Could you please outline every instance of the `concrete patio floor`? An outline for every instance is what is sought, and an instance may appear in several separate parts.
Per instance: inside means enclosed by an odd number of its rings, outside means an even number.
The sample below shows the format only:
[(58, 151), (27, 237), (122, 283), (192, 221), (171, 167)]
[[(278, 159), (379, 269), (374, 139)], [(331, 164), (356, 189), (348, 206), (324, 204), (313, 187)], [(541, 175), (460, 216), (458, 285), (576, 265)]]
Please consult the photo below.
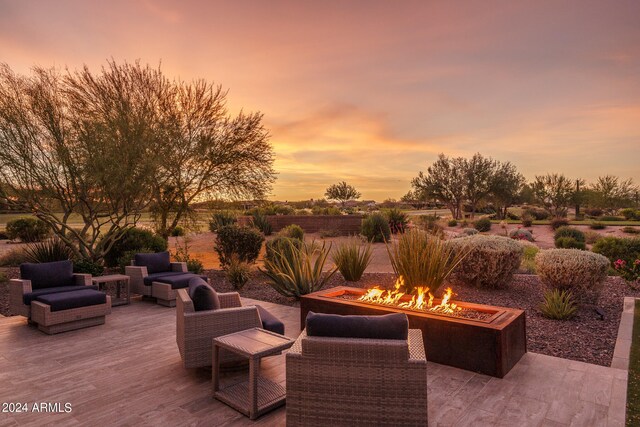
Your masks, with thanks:
[[(105, 325), (49, 336), (26, 324), (23, 317), (0, 318), (0, 402), (23, 402), (29, 405), (42, 402), (71, 403), (72, 411), (65, 413), (0, 413), (0, 426), (49, 424), (64, 425), (90, 424), (95, 425), (285, 425), (286, 415), (284, 407), (265, 415), (254, 422), (211, 397), (210, 370), (184, 370), (175, 342), (175, 310), (134, 299), (131, 305), (114, 308)], [(503, 380), (434, 363), (428, 364), (428, 422), (434, 426), (624, 426), (627, 370), (604, 367), (529, 352)], [(299, 332), (299, 309), (245, 299), (244, 305), (259, 303), (285, 321), (287, 336), (296, 337)], [(261, 374), (285, 384), (284, 355), (264, 359)], [(247, 372), (240, 371), (225, 374), (222, 384), (240, 381)]]

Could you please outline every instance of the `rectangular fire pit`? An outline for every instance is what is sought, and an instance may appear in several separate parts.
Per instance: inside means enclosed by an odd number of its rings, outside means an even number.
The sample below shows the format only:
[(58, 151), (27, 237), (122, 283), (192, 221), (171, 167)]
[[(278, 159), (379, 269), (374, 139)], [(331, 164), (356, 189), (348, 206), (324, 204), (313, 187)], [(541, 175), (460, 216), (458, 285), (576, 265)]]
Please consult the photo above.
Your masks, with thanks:
[(306, 317), (309, 311), (344, 315), (378, 315), (399, 312), (408, 315), (410, 327), (422, 330), (428, 360), (437, 363), (452, 366), (501, 378), (506, 375), (526, 352), (526, 331), (524, 310), (459, 302), (457, 306), (482, 313), (482, 319), (471, 319), (449, 315), (364, 302), (356, 300), (367, 291), (358, 288), (344, 287), (336, 287), (331, 289), (312, 293), (301, 297), (301, 327), (304, 327)]

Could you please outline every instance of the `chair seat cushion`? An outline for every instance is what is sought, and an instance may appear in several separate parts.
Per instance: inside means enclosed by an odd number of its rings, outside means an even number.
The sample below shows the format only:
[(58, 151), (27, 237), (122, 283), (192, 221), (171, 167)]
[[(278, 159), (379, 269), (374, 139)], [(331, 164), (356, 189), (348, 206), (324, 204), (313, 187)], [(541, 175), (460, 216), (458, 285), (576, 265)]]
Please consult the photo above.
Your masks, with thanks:
[(22, 279), (26, 279), (31, 281), (32, 290), (55, 287), (71, 286), (75, 284), (73, 274), (73, 263), (67, 259), (66, 261), (61, 261), (42, 263), (24, 263), (20, 265), (20, 274)]
[(195, 311), (216, 310), (220, 308), (220, 302), (216, 291), (201, 277), (196, 276), (191, 278), (188, 284), (189, 290), (189, 296), (193, 303)]
[(259, 305), (256, 305), (261, 319), (263, 329), (279, 334), (284, 335), (285, 331), (285, 327), (283, 323), (276, 317), (264, 308)]
[(162, 281), (161, 278), (166, 277), (181, 275), (186, 274), (183, 272), (161, 272), (157, 273), (149, 274), (147, 276), (143, 278), (143, 283), (147, 286), (151, 286), (153, 281)]
[(192, 273), (181, 273), (177, 275), (163, 276), (159, 277), (153, 280), (153, 282), (159, 282), (163, 283), (170, 284), (172, 289), (176, 289), (187, 288), (189, 285), (189, 281), (194, 278), (200, 278), (206, 281), (207, 276), (199, 276)]
[(147, 266), (147, 272), (150, 274), (161, 272), (167, 272), (171, 271), (170, 259), (170, 255), (168, 251), (157, 253), (145, 253), (135, 254), (134, 258), (134, 262), (136, 266)]
[(35, 300), (42, 303), (50, 306), (52, 312), (101, 304), (106, 304), (106, 294), (102, 292), (91, 289), (87, 289), (85, 290), (81, 290), (48, 294), (38, 296)]
[(398, 313), (374, 316), (344, 315), (327, 314), (315, 313), (310, 311), (307, 316), (306, 321), (307, 336), (319, 336), (332, 337), (355, 338), (384, 339), (406, 340), (408, 337), (408, 317), (403, 313)]
[(94, 285), (87, 286), (79, 285), (72, 286), (65, 286), (49, 288), (38, 289), (31, 292), (23, 295), (23, 301), (25, 305), (30, 305), (31, 302), (39, 296), (52, 293), (63, 292), (67, 292), (87, 289), (98, 290), (98, 286)]

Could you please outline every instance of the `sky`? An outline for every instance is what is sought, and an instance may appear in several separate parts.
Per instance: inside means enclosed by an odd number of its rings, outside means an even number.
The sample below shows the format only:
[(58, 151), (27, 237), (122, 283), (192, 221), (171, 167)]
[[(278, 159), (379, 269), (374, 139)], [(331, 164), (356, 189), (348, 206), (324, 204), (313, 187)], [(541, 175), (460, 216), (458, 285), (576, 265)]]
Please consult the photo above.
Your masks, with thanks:
[(329, 185), (345, 180), (361, 191), (363, 199), (399, 198), (410, 189), (410, 180), (434, 162), (440, 152), (452, 156), (472, 156), (476, 151), (502, 161), (512, 161), (528, 180), (551, 171), (593, 182), (598, 176), (610, 174), (640, 182), (640, 0), (433, 1), (259, 0), (210, 1), (99, 0), (0, 0), (0, 61), (26, 75), (34, 65), (79, 68), (85, 64), (95, 72), (111, 58), (118, 62), (139, 60), (161, 68), (166, 75), (183, 81), (202, 77), (227, 89), (230, 112), (261, 111), (271, 135), (278, 177), (270, 198), (280, 200), (320, 199)]

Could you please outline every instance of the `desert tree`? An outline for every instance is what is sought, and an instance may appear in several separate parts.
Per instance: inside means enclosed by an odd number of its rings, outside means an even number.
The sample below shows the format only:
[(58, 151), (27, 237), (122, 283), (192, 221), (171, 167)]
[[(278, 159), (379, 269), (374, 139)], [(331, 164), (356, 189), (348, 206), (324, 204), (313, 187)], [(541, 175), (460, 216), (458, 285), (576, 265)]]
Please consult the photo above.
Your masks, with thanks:
[(325, 197), (330, 200), (335, 200), (340, 202), (343, 207), (347, 201), (360, 199), (361, 195), (354, 186), (348, 184), (344, 181), (332, 185), (327, 188), (325, 193)]
[(415, 209), (422, 209), (428, 205), (429, 201), (428, 195), (423, 191), (413, 190), (409, 190), (406, 194), (401, 197), (401, 202), (411, 205)]
[(626, 206), (632, 206), (634, 197), (639, 188), (634, 185), (632, 179), (622, 180), (615, 176), (611, 175), (605, 175), (598, 178), (590, 187), (590, 204), (595, 207), (601, 208), (611, 213), (615, 214), (620, 209)]
[(412, 180), (413, 191), (422, 193), (427, 197), (441, 202), (446, 205), (451, 212), (453, 218), (458, 219), (462, 218), (462, 207), (466, 194), (466, 183), (467, 177), (465, 171), (465, 159), (461, 157), (453, 158), (440, 154), (437, 159), (432, 165), (428, 167), (426, 173), (420, 171), (417, 177)]
[(517, 171), (516, 166), (509, 162), (497, 162), (491, 181), (491, 188), (489, 198), (496, 208), (499, 218), (503, 219), (506, 218), (508, 208), (521, 201), (522, 194), (525, 183), (525, 179), (523, 175)]
[(487, 158), (476, 152), (470, 159), (463, 159), (463, 170), (466, 178), (465, 193), (465, 197), (471, 208), (471, 217), (474, 218), (477, 207), (480, 203), (487, 198), (494, 188), (494, 179), (498, 163), (491, 158)]
[(573, 181), (562, 174), (553, 173), (539, 176), (535, 176), (535, 180), (531, 184), (534, 200), (541, 205), (553, 215), (558, 218), (566, 216), (567, 212), (567, 207), (572, 203), (574, 194), (574, 185)]
[(157, 232), (167, 238), (180, 222), (194, 221), (193, 203), (204, 198), (261, 199), (270, 191), (275, 175), (273, 168), (274, 155), (269, 140), (269, 135), (262, 122), (262, 114), (241, 112), (233, 118), (226, 109), (227, 91), (204, 80), (197, 80), (190, 83), (171, 82), (167, 91), (162, 93), (159, 106), (161, 118), (159, 125), (163, 138), (157, 149), (161, 159), (156, 170), (153, 188), (151, 209)]
[[(93, 74), (86, 67), (74, 72), (36, 67), (30, 76), (17, 75), (4, 63), (0, 68), (0, 200), (15, 209), (30, 212), (48, 224), (56, 235), (71, 248), (75, 257), (99, 261), (126, 229), (136, 222), (147, 203), (156, 160), (154, 148), (159, 144), (155, 127), (157, 111), (156, 95), (162, 86), (162, 76), (158, 70), (136, 64), (118, 65), (110, 61), (99, 73)], [(78, 216), (83, 224), (79, 230), (71, 227)]]

